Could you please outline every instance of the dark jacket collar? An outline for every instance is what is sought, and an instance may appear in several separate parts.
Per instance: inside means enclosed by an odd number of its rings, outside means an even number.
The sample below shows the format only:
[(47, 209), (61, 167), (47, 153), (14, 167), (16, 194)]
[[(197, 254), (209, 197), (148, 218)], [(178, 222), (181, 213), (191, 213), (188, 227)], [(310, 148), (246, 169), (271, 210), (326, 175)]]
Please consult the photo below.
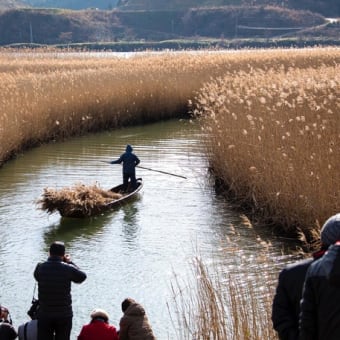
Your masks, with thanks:
[(62, 258), (59, 256), (49, 256), (48, 259), (48, 261), (62, 262)]

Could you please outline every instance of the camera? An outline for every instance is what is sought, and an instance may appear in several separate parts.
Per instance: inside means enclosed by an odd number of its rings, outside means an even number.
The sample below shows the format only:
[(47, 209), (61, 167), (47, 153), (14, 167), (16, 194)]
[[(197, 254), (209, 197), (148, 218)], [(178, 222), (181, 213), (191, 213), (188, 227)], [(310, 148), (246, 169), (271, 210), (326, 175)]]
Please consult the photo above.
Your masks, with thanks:
[(39, 304), (39, 300), (34, 298), (33, 297), (32, 302), (30, 309), (27, 312), (27, 313), (31, 318), (33, 320), (37, 319), (38, 315)]
[(12, 322), (9, 311), (6, 307), (2, 306), (0, 306), (0, 312), (1, 312), (0, 316), (0, 320), (3, 322), (7, 323), (12, 324)]

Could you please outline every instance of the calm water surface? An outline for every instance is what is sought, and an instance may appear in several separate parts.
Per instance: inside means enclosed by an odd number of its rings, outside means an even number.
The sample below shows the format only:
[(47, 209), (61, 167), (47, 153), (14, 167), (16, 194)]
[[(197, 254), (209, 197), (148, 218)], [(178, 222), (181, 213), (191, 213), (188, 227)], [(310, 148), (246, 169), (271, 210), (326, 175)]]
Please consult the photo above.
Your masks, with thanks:
[[(0, 169), (0, 303), (10, 308), (15, 326), (27, 320), (26, 312), (30, 304), (34, 287), (33, 271), (37, 262), (46, 260), (50, 243), (56, 240), (63, 240), (73, 260), (89, 275), (84, 284), (72, 286), (74, 317), (72, 339), (76, 339), (82, 325), (88, 322), (91, 310), (96, 307), (107, 309), (111, 317), (111, 322), (117, 325), (121, 316), (120, 303), (127, 296), (133, 297), (144, 305), (158, 339), (175, 339), (176, 335), (168, 310), (173, 308), (173, 296), (170, 286), (175, 276), (186, 278), (190, 273), (191, 261), (199, 253), (207, 264), (216, 262), (226, 271), (243, 271), (249, 275), (259, 270), (259, 254), (266, 253), (260, 267), (270, 266), (275, 274), (285, 262), (293, 260), (292, 256), (283, 254), (283, 243), (263, 231), (256, 231), (243, 223), (238, 213), (232, 211), (226, 202), (215, 195), (207, 173), (207, 164), (199, 139), (200, 132), (197, 126), (187, 121), (172, 121), (96, 134), (70, 140), (64, 143), (44, 145), (20, 156)], [(38, 209), (37, 201), (46, 187), (60, 188), (81, 182), (87, 185), (98, 183), (103, 188), (109, 188), (121, 182), (121, 166), (99, 162), (115, 159), (122, 153), (128, 143), (133, 144), (135, 153), (140, 157), (142, 166), (186, 176), (184, 179), (138, 168), (137, 176), (144, 179), (144, 187), (138, 198), (131, 203), (99, 217), (83, 219), (73, 219), (61, 218), (57, 213), (50, 215)], [(225, 254), (226, 242), (233, 245)], [(267, 255), (273, 260), (270, 264), (266, 261)]]

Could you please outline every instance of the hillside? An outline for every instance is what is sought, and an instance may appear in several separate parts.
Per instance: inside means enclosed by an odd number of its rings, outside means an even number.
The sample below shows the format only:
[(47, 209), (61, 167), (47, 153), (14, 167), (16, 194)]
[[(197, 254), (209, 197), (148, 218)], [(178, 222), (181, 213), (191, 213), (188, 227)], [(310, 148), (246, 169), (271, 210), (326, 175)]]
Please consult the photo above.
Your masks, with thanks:
[(309, 10), (313, 12), (319, 13), (327, 17), (340, 17), (340, 4), (339, 0), (0, 0), (0, 9), (7, 9), (21, 7), (23, 3), (26, 7), (45, 8), (60, 8), (77, 10), (95, 8), (103, 10), (111, 10), (117, 7), (121, 10), (146, 10), (150, 11), (159, 10), (180, 10), (192, 8), (203, 7), (230, 6), (279, 6), (291, 9), (304, 10)]
[(27, 7), (27, 4), (24, 3), (20, 1), (14, 0), (0, 0), (0, 10), (3, 10), (17, 8)]
[(93, 8), (96, 8), (104, 10), (111, 10), (115, 8), (118, 0), (23, 0), (29, 5), (33, 7), (44, 8), (60, 8), (77, 10)]
[(241, 5), (241, 0), (168, 0), (170, 1), (164, 0), (118, 0), (117, 7), (122, 10), (173, 10), (186, 9), (190, 8), (219, 6), (234, 5)]
[(176, 9), (219, 6), (251, 6), (255, 5), (260, 6), (279, 6), (292, 9), (303, 10), (309, 10), (330, 17), (336, 17), (340, 16), (340, 4), (339, 0), (119, 0), (117, 5), (120, 9), (133, 10), (172, 10)]
[(306, 11), (298, 11), (269, 6), (226, 6), (213, 8), (198, 8), (169, 11), (124, 11), (118, 10), (106, 11), (93, 9), (89, 10), (41, 9), (14, 9), (0, 12), (0, 45), (21, 44), (29, 43), (54, 45), (59, 44), (115, 42), (126, 41), (137, 41), (150, 42), (170, 40), (189, 40), (196, 41), (206, 39), (230, 40), (235, 39), (276, 39), (288, 36), (303, 39), (305, 33), (310, 38), (328, 38), (339, 39), (339, 24), (330, 25), (321, 15)]

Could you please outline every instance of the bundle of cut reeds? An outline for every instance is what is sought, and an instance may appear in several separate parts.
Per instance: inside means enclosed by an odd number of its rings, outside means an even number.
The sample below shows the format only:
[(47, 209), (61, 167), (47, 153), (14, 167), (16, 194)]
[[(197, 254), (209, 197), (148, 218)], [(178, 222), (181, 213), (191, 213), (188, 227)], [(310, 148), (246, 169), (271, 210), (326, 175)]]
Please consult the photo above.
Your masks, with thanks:
[(45, 188), (42, 197), (38, 202), (42, 210), (44, 210), (51, 214), (56, 211), (66, 211), (70, 212), (75, 211), (82, 211), (84, 216), (85, 215), (91, 216), (91, 211), (96, 210), (114, 200), (122, 197), (121, 194), (101, 189), (97, 184), (88, 186), (78, 183), (73, 186), (60, 189)]

